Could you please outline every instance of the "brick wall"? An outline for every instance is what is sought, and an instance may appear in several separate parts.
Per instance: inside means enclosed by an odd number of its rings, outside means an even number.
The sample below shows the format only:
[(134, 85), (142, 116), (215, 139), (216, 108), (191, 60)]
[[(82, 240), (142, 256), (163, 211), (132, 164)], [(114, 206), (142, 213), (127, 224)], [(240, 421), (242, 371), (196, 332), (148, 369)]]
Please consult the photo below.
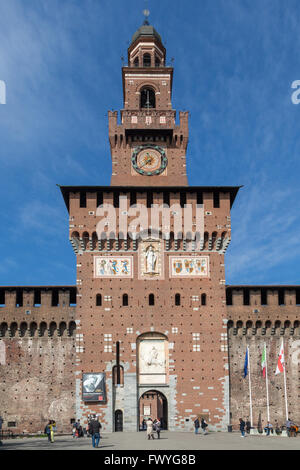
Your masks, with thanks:
[(275, 375), (276, 367), (281, 343), (283, 338), (285, 348), (288, 408), (290, 416), (295, 422), (300, 423), (300, 385), (300, 323), (299, 286), (228, 286), (227, 291), (227, 300), (232, 305), (227, 305), (228, 321), (228, 337), (230, 372), (230, 404), (232, 416), (232, 423), (237, 427), (239, 418), (250, 416), (249, 409), (249, 385), (248, 378), (242, 378), (246, 349), (249, 345), (252, 389), (253, 415), (254, 426), (258, 424), (259, 416), (266, 424), (267, 418), (266, 383), (261, 370), (261, 357), (264, 345), (266, 343), (268, 363), (270, 419), (274, 426), (275, 420), (281, 425), (285, 423), (286, 417), (283, 374)]
[[(2, 288), (2, 305), (0, 313), (0, 414), (4, 419), (3, 428), (8, 428), (15, 432), (42, 432), (48, 419), (56, 419), (58, 432), (70, 432), (70, 420), (75, 417), (75, 306), (70, 306), (70, 291), (76, 299), (76, 288), (32, 288), (25, 288)], [(41, 292), (38, 305), (34, 303), (34, 294), (37, 290)], [(22, 302), (17, 308), (16, 304), (17, 300)], [(54, 302), (58, 306), (51, 306)]]

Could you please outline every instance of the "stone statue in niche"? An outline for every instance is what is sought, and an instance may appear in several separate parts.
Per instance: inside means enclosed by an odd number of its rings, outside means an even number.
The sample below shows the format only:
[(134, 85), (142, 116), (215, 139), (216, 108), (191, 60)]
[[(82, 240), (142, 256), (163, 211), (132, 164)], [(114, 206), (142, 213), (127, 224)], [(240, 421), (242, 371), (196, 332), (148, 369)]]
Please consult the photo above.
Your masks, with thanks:
[(149, 274), (154, 274), (156, 273), (155, 269), (156, 269), (157, 258), (157, 254), (156, 254), (152, 245), (150, 245), (147, 249), (145, 255), (145, 259), (146, 273)]

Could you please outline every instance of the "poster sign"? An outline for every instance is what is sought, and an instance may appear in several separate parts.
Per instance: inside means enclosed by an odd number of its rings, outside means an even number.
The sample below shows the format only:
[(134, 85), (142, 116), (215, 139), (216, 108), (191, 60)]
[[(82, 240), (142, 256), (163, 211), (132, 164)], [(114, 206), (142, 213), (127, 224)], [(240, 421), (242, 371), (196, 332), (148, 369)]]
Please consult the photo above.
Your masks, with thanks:
[(101, 402), (106, 403), (106, 373), (84, 373), (82, 379), (82, 389), (83, 401)]

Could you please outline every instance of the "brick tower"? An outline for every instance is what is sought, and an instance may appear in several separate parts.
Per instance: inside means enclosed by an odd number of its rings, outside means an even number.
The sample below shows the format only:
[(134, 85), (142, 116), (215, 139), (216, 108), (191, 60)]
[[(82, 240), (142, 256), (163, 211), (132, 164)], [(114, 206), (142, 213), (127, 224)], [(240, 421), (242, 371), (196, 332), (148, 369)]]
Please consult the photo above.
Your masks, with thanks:
[[(121, 112), (121, 125), (117, 125), (117, 112), (109, 112), (109, 136), (113, 168), (111, 181), (111, 185), (150, 186), (187, 186), (186, 165), (186, 151), (188, 140), (188, 113), (180, 112), (179, 116), (180, 122), (178, 127), (175, 122), (176, 111), (172, 109), (172, 96), (173, 68), (166, 66), (166, 52), (160, 36), (152, 26), (146, 23), (135, 33), (128, 51), (128, 67), (123, 67), (122, 72), (124, 106)], [(154, 151), (147, 157), (150, 149)], [(139, 151), (145, 147), (144, 153)]]
[(134, 35), (128, 50), (128, 66), (122, 68), (124, 104), (119, 125), (117, 112), (109, 112), (109, 137), (112, 161), (111, 186), (100, 187), (60, 187), (70, 214), (70, 240), (77, 257), (76, 362), (76, 415), (85, 423), (90, 413), (98, 413), (105, 431), (137, 431), (148, 416), (161, 418), (163, 428), (191, 431), (196, 415), (204, 416), (214, 429), (224, 429), (229, 422), (229, 388), (224, 260), (224, 253), (230, 241), (230, 210), (237, 193), (238, 187), (222, 187), (188, 186), (186, 172), (186, 152), (188, 140), (188, 112), (179, 112), (179, 126), (171, 103), (173, 68), (166, 65), (166, 52), (159, 34), (146, 20)]

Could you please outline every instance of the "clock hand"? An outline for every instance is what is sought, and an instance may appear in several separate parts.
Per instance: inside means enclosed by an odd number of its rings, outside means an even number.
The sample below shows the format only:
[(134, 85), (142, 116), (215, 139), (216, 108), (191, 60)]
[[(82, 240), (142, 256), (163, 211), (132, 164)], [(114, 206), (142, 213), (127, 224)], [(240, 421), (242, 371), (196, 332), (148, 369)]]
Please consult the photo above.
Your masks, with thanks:
[(152, 162), (150, 161), (152, 160), (150, 154), (149, 157), (144, 160), (143, 164), (140, 165), (140, 169), (141, 168), (147, 164)]

